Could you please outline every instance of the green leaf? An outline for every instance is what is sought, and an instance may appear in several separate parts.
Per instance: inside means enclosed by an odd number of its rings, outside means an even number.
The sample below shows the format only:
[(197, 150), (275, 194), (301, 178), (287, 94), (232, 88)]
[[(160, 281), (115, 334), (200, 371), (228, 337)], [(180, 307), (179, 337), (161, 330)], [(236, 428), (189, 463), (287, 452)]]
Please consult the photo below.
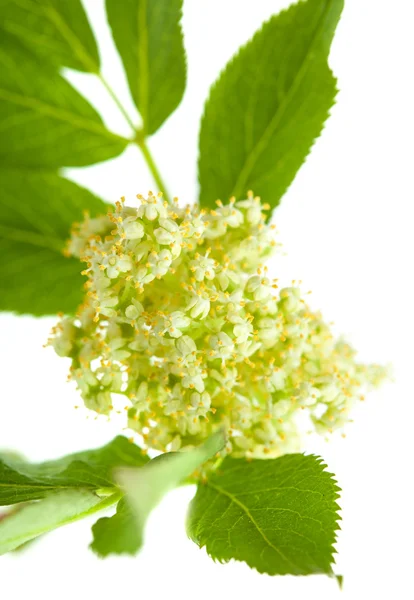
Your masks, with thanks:
[(8, 455), (0, 455), (0, 505), (9, 505), (44, 498), (59, 491), (70, 488), (82, 488), (86, 490), (95, 490), (103, 488), (115, 488), (113, 476), (113, 469), (128, 466), (132, 467), (143, 466), (148, 460), (139, 447), (131, 443), (124, 437), (118, 436), (108, 444), (100, 448), (69, 455), (60, 459), (39, 464), (31, 464)]
[(119, 503), (117, 512), (113, 517), (100, 519), (93, 528), (94, 539), (91, 548), (101, 556), (106, 556), (113, 553), (125, 553), (134, 554), (142, 547), (145, 524), (148, 516), (166, 494), (192, 475), (195, 470), (203, 463), (211, 458), (225, 446), (225, 436), (222, 431), (218, 431), (202, 445), (191, 450), (164, 454), (154, 459), (141, 469), (119, 469), (116, 478), (121, 487), (126, 493), (126, 500)]
[[(80, 0), (0, 0), (0, 28), (15, 37), (32, 53), (38, 56), (40, 60), (58, 66), (64, 66), (83, 71), (94, 73), (99, 72), (99, 57), (96, 42)], [(0, 31), (0, 46), (2, 36)]]
[(53, 494), (44, 500), (26, 505), (0, 522), (0, 554), (4, 554), (13, 550), (33, 539), (56, 528), (86, 517), (115, 503), (119, 498), (119, 493), (103, 499), (92, 492), (81, 489), (68, 490)]
[(0, 301), (0, 309), (31, 314), (38, 316), (62, 312), (73, 313), (82, 300), (84, 279), (80, 274), (83, 266), (78, 259), (65, 257), (62, 252), (73, 222), (82, 220), (83, 210), (88, 210), (91, 216), (107, 213), (108, 205), (85, 189), (53, 173), (14, 169), (6, 170), (0, 169), (0, 251), (2, 258), (0, 265), (0, 278), (3, 283)]
[(186, 80), (186, 60), (180, 21), (182, 14), (182, 0), (158, 0), (154, 3), (149, 0), (106, 0), (106, 9), (114, 40), (124, 65), (133, 99), (142, 117), (144, 125), (144, 134), (149, 135), (154, 133), (177, 107), (183, 96)]
[(343, 0), (307, 0), (294, 5), (269, 20), (228, 64), (212, 88), (206, 104), (200, 132), (199, 178), (201, 187), (200, 204), (213, 207), (217, 198), (225, 200), (232, 196), (244, 197), (250, 188), (273, 207), (277, 205), (306, 157), (314, 141), (320, 134), (336, 94), (336, 81), (327, 63), (332, 38), (343, 7)]
[(4, 38), (0, 50), (0, 165), (10, 167), (53, 169), (64, 166), (81, 166), (88, 165), (112, 158), (120, 154), (128, 144), (127, 140), (107, 130), (100, 116), (95, 110), (67, 81), (51, 68), (42, 66), (20, 47), (10, 38)]
[(337, 509), (338, 488), (331, 474), (327, 473), (320, 457), (291, 454), (272, 460), (256, 460), (249, 462), (242, 459), (225, 459), (217, 472), (213, 473), (205, 484), (201, 484), (190, 506), (188, 521), (188, 535), (201, 547), (206, 546), (208, 554), (219, 561), (226, 562), (233, 559), (245, 562), (262, 573), (304, 575), (318, 573), (332, 574), (332, 565), (338, 518)]
[(131, 507), (124, 497), (119, 501), (116, 513), (111, 517), (105, 517), (98, 520), (92, 527), (93, 537), (93, 541), (90, 546), (93, 551), (101, 557), (105, 557), (111, 554), (126, 554), (135, 555), (142, 545), (142, 531), (136, 526), (136, 519)]
[[(20, 503), (22, 504), (17, 504), (10, 507), (5, 511), (0, 514), (0, 523), (5, 520), (13, 516), (28, 504), (24, 503)], [(16, 553), (26, 550), (30, 546), (34, 544), (41, 536), (31, 539), (16, 547), (12, 551)]]

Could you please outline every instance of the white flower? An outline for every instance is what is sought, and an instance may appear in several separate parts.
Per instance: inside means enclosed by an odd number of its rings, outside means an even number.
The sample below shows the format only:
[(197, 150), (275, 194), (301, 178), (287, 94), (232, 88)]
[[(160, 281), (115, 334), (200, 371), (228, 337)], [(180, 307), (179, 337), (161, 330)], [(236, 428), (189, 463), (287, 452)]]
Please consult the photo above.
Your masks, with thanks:
[(132, 405), (138, 415), (142, 412), (149, 411), (148, 394), (148, 383), (144, 381), (140, 383), (136, 393), (131, 395), (131, 399)]
[(197, 253), (194, 260), (190, 262), (190, 269), (194, 274), (195, 279), (200, 282), (204, 280), (205, 278), (209, 280), (213, 280), (215, 276), (216, 261), (208, 257), (208, 255), (202, 256)]
[(158, 243), (161, 245), (167, 245), (170, 247), (172, 255), (174, 258), (178, 257), (181, 251), (182, 237), (180, 229), (178, 225), (173, 220), (169, 219), (160, 219), (158, 223), (162, 226), (154, 230), (154, 234)]
[(116, 338), (109, 341), (108, 346), (110, 349), (112, 354), (112, 358), (115, 360), (121, 361), (129, 357), (132, 353), (127, 350), (123, 348), (126, 344), (126, 340), (120, 336), (120, 338)]
[(186, 306), (186, 310), (190, 310), (190, 314), (192, 318), (196, 319), (196, 318), (200, 317), (200, 319), (205, 319), (209, 313), (210, 309), (210, 299), (204, 297), (200, 295), (193, 295), (190, 301)]
[(211, 399), (210, 395), (206, 392), (193, 392), (190, 397), (190, 401), (191, 411), (193, 411), (199, 416), (205, 417), (209, 411), (211, 406)]
[(182, 386), (185, 388), (194, 389), (200, 393), (204, 392), (205, 387), (201, 371), (197, 368), (193, 366), (190, 366), (187, 371), (187, 375), (184, 376), (182, 380)]
[(144, 237), (145, 231), (143, 224), (139, 221), (132, 217), (127, 217), (123, 222), (123, 231), (127, 240), (138, 240)]
[(134, 275), (133, 279), (135, 283), (135, 287), (142, 289), (144, 285), (145, 285), (153, 281), (155, 277), (154, 273), (149, 270), (149, 268), (143, 266), (138, 268)]
[(256, 301), (260, 301), (267, 300), (271, 294), (272, 290), (270, 280), (266, 277), (256, 275), (249, 278), (246, 287), (246, 291), (253, 294), (253, 299)]
[(137, 212), (138, 217), (145, 218), (149, 221), (154, 221), (159, 218), (163, 219), (167, 217), (168, 213), (167, 208), (164, 202), (161, 197), (156, 197), (152, 195), (146, 199), (139, 197), (142, 203)]
[(253, 330), (253, 325), (248, 321), (244, 321), (239, 323), (234, 326), (233, 331), (235, 338), (235, 343), (240, 344), (244, 343), (251, 337)]
[(217, 216), (217, 220), (224, 221), (225, 225), (230, 227), (235, 228), (239, 227), (243, 222), (243, 214), (233, 206), (235, 204), (231, 204), (227, 206), (221, 206), (216, 209)]
[(210, 341), (210, 345), (213, 350), (219, 358), (226, 359), (230, 357), (234, 351), (234, 344), (229, 336), (225, 332), (221, 332), (217, 335), (211, 336)]
[(139, 301), (134, 298), (131, 298), (131, 304), (127, 306), (125, 310), (125, 314), (127, 318), (132, 320), (136, 319), (143, 313), (144, 309), (142, 305)]
[(236, 207), (246, 209), (246, 218), (249, 224), (253, 226), (258, 225), (262, 220), (262, 206), (259, 200), (252, 197), (246, 200), (237, 202)]
[(300, 292), (299, 288), (292, 287), (290, 288), (285, 288), (280, 291), (280, 303), (284, 311), (288, 313), (294, 313), (298, 312), (301, 308), (301, 299)]
[(229, 286), (230, 280), (225, 270), (224, 270), (219, 273), (217, 277), (220, 287), (223, 292), (227, 290), (228, 286)]
[(169, 333), (172, 338), (178, 338), (182, 336), (182, 330), (188, 328), (191, 324), (191, 319), (185, 315), (185, 313), (181, 311), (174, 311), (169, 317), (166, 321), (166, 326), (164, 331)]
[(184, 221), (181, 226), (183, 234), (183, 237), (188, 238), (196, 237), (197, 238), (201, 237), (204, 233), (207, 226), (207, 223), (203, 220), (201, 216), (194, 216), (192, 219)]
[(211, 369), (208, 376), (216, 381), (220, 384), (220, 389), (232, 389), (237, 386), (238, 382), (238, 370), (235, 368), (226, 368), (221, 372), (215, 369)]
[(269, 390), (274, 391), (283, 390), (285, 384), (286, 378), (286, 374), (282, 367), (274, 367), (269, 378)]
[(280, 339), (283, 326), (282, 322), (278, 319), (267, 317), (259, 320), (257, 324), (258, 330), (257, 334), (258, 338), (266, 348), (270, 348), (274, 346)]
[(197, 346), (192, 338), (186, 335), (184, 335), (178, 339), (175, 343), (176, 348), (182, 357), (187, 358), (191, 355), (195, 354), (197, 350)]
[(126, 255), (120, 255), (112, 254), (107, 257), (105, 257), (101, 264), (106, 268), (106, 274), (110, 279), (114, 279), (119, 277), (120, 273), (124, 273), (130, 271), (133, 266), (132, 261), (130, 257)]
[(58, 356), (65, 357), (69, 356), (74, 346), (77, 329), (70, 318), (64, 318), (51, 332), (57, 335), (50, 340), (50, 342)]
[(169, 250), (163, 249), (159, 253), (155, 251), (151, 252), (148, 258), (148, 262), (152, 273), (156, 278), (162, 278), (169, 270), (173, 259), (172, 254)]

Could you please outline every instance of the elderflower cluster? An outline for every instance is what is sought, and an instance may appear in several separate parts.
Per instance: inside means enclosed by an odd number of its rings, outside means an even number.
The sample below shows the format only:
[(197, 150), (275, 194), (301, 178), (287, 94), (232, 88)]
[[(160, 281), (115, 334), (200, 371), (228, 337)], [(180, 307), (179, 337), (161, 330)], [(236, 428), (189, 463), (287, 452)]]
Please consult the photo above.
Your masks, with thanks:
[(384, 375), (382, 367), (362, 365), (355, 361), (355, 351), (343, 341), (334, 339), (328, 326), (304, 301), (298, 287), (278, 288), (277, 280), (270, 278), (265, 262), (277, 246), (272, 225), (266, 224), (265, 210), (269, 209), (250, 193), (245, 200), (224, 205), (219, 201), (215, 210), (205, 211), (195, 207), (179, 208), (150, 193), (146, 199), (138, 195), (139, 206), (134, 208), (117, 201), (115, 211), (97, 219), (87, 219), (72, 232), (68, 253), (80, 257), (86, 263), (87, 289), (85, 301), (74, 318), (65, 318), (55, 327), (50, 341), (57, 353), (72, 359), (71, 378), (76, 382), (87, 407), (101, 414), (112, 412), (114, 393), (125, 396), (129, 427), (141, 435), (147, 448), (165, 451), (200, 443), (218, 428), (224, 426), (228, 433), (227, 451), (237, 456), (270, 457), (298, 449), (298, 417), (305, 413), (318, 432), (324, 433), (343, 426), (348, 419), (349, 410), (365, 386), (376, 384)]

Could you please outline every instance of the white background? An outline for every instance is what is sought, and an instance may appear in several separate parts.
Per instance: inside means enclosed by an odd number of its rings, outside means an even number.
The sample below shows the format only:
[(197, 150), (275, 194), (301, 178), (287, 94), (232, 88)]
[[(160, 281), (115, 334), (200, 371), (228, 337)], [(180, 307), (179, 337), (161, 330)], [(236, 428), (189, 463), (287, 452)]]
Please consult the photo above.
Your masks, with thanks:
[[(322, 577), (276, 578), (261, 576), (243, 564), (216, 565), (185, 536), (183, 524), (192, 489), (177, 490), (154, 512), (147, 529), (147, 545), (139, 557), (99, 560), (88, 549), (91, 522), (81, 522), (56, 531), (19, 555), (0, 557), (1, 596), (10, 600), (38, 596), (46, 600), (96, 597), (105, 600), (116, 597), (201, 599), (214, 598), (341, 598), (414, 598), (413, 567), (412, 434), (414, 421), (413, 402), (413, 306), (412, 287), (414, 249), (412, 229), (413, 177), (413, 53), (412, 30), (413, 12), (411, 0), (348, 0), (329, 59), (342, 88), (325, 130), (274, 216), (288, 256), (279, 258), (280, 271), (303, 281), (313, 292), (312, 301), (359, 350), (362, 360), (394, 363), (395, 380), (359, 406), (345, 440), (338, 436), (329, 441), (308, 439), (305, 449), (322, 453), (342, 488), (342, 529), (338, 542), (337, 572), (345, 576), (344, 592), (340, 593), (334, 580)], [(17, 449), (36, 461), (105, 443), (120, 431), (122, 423), (98, 420), (72, 407), (80, 401), (76, 393), (66, 382), (67, 363), (42, 346), (54, 321), (1, 315), (1, 374), (0, 447)], [(190, 202), (197, 198), (196, 168), (198, 124), (207, 90), (226, 61), (266, 18), (289, 3), (281, 0), (185, 0), (184, 21), (188, 59), (188, 86), (182, 105), (150, 143), (171, 192)], [(115, 160), (68, 174), (112, 202), (122, 195), (130, 197), (154, 187), (136, 147)], [(131, 113), (135, 114), (105, 20), (102, 0), (85, 0), (86, 8), (101, 42), (104, 71)], [(68, 76), (99, 108), (108, 125), (122, 134), (129, 130), (97, 81), (77, 73)]]

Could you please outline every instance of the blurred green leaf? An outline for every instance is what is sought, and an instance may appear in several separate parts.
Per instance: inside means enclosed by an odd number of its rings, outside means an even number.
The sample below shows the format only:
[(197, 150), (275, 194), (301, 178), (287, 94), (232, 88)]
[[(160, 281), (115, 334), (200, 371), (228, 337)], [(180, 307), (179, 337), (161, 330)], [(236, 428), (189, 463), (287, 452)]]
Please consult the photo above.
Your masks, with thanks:
[(7, 43), (1, 43), (0, 51), (0, 167), (11, 167), (53, 169), (64, 166), (82, 166), (100, 162), (119, 155), (128, 144), (127, 140), (107, 130), (101, 118), (95, 110), (67, 81), (51, 68), (41, 65), (9, 37)]
[(92, 527), (93, 537), (93, 541), (90, 546), (93, 551), (101, 557), (105, 557), (111, 554), (129, 554), (133, 555), (138, 551), (142, 544), (142, 532), (137, 528), (135, 515), (130, 505), (123, 497), (118, 504), (116, 512), (112, 517), (104, 517), (98, 520)]
[(239, 52), (229, 63), (211, 90), (203, 115), (200, 134), (199, 178), (201, 187), (200, 204), (213, 207), (217, 198), (227, 201), (233, 195), (240, 199), (251, 189), (273, 207), (277, 205), (306, 157), (314, 141), (320, 134), (336, 94), (336, 81), (327, 63), (332, 38), (343, 7), (343, 0), (307, 0), (298, 3), (270, 19)]
[[(43, 61), (59, 66), (64, 66), (83, 71), (94, 73), (99, 73), (99, 55), (95, 39), (83, 7), (80, 0), (0, 0), (0, 29), (14, 36), (32, 53), (36, 55)], [(2, 42), (2, 36), (0, 30), (0, 47)]]
[(113, 469), (127, 466), (131, 467), (144, 466), (148, 460), (139, 447), (131, 443), (122, 436), (118, 436), (108, 444), (98, 449), (81, 452), (69, 455), (57, 460), (35, 464), (12, 458), (6, 454), (0, 455), (0, 505), (5, 506), (44, 498), (59, 491), (70, 488), (80, 488), (93, 491), (102, 488), (115, 488)]
[(86, 209), (93, 216), (106, 213), (108, 205), (85, 189), (53, 173), (14, 169), (6, 170), (0, 168), (0, 251), (2, 258), (0, 265), (0, 276), (2, 283), (2, 293), (0, 297), (0, 309), (39, 316), (61, 312), (73, 313), (84, 297), (83, 286), (84, 278), (80, 275), (83, 265), (78, 259), (65, 257), (62, 252), (73, 222), (81, 220)]
[(103, 499), (91, 491), (80, 489), (73, 489), (54, 493), (43, 500), (26, 505), (0, 522), (0, 554), (4, 554), (13, 550), (33, 539), (56, 528), (86, 517), (112, 505), (119, 499), (119, 493), (115, 493), (111, 496)]
[[(24, 507), (28, 505), (28, 503), (23, 503), (19, 504), (16, 504), (7, 508), (5, 511), (0, 514), (0, 526), (2, 521), (11, 517), (21, 510)], [(41, 536), (36, 537), (32, 539), (22, 543), (22, 544), (15, 547), (12, 551), (13, 552), (17, 553), (26, 551), (29, 548), (37, 541), (39, 540)]]
[(115, 477), (126, 494), (125, 500), (120, 501), (117, 512), (113, 517), (101, 519), (93, 526), (94, 541), (90, 547), (101, 556), (106, 556), (113, 553), (125, 553), (134, 554), (141, 548), (143, 541), (144, 529), (148, 516), (166, 494), (192, 475), (195, 470), (203, 463), (211, 458), (222, 449), (226, 441), (225, 435), (221, 430), (214, 434), (202, 445), (191, 450), (164, 454), (154, 459), (142, 468), (136, 469), (124, 468), (116, 470)]
[(149, 135), (154, 133), (177, 107), (183, 96), (186, 80), (186, 60), (180, 21), (182, 14), (182, 0), (160, 0), (156, 2), (148, 0), (106, 0), (106, 9), (114, 40), (124, 65), (133, 99), (143, 119), (145, 135)]
[(224, 563), (232, 559), (243, 561), (260, 572), (275, 575), (287, 574), (302, 575), (321, 573), (332, 575), (333, 547), (338, 527), (338, 486), (319, 457), (291, 454), (272, 460), (252, 460), (226, 458), (218, 470), (212, 473), (205, 483), (199, 485), (197, 493), (190, 506), (187, 529), (190, 537), (201, 547), (206, 546), (209, 556)]

